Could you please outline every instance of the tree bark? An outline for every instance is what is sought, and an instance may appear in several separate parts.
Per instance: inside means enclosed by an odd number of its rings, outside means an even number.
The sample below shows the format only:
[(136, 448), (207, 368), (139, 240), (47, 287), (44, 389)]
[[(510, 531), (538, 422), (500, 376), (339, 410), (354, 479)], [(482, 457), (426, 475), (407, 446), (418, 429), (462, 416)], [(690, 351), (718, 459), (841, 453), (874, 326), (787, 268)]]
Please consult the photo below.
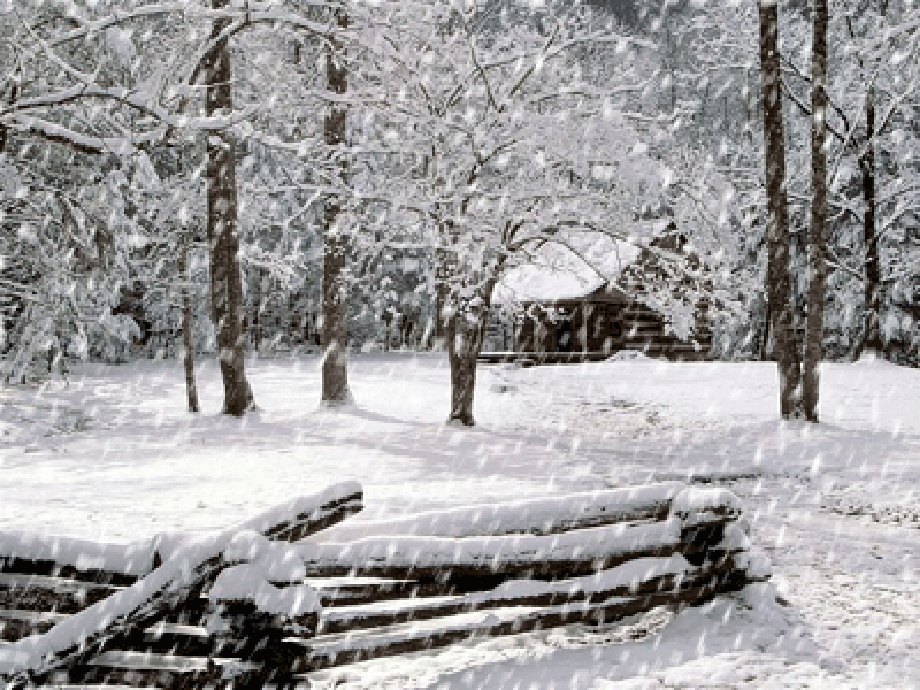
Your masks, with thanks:
[(876, 180), (874, 143), (875, 129), (875, 96), (874, 89), (871, 85), (867, 87), (865, 108), (866, 128), (866, 150), (860, 159), (864, 204), (864, 242), (866, 255), (865, 266), (865, 336), (862, 351), (868, 350), (877, 353), (881, 353), (883, 346), (880, 321), (881, 305), (881, 269), (875, 224), (876, 200)]
[[(245, 312), (238, 255), (239, 245), (237, 226), (237, 195), (235, 173), (235, 143), (228, 131), (209, 133), (207, 143), (208, 217), (207, 229), (211, 258), (211, 289), (219, 359), (224, 388), (223, 414), (239, 416), (254, 408), (253, 394), (245, 374)], [(217, 42), (205, 59), (204, 71), (206, 88), (205, 115), (229, 115), (232, 108), (231, 68), (228, 41), (224, 39)], [(215, 20), (211, 36), (213, 41), (229, 24), (231, 19)], [(212, 0), (212, 8), (219, 9), (228, 6), (230, 0)]]
[[(9, 134), (7, 126), (0, 125), (0, 154), (2, 154), (6, 149)], [(17, 96), (17, 86), (15, 82), (11, 85), (8, 98), (7, 99), (8, 105), (11, 106), (15, 104)]]
[(433, 340), (436, 347), (442, 347), (441, 343), (444, 342), (446, 332), (444, 314), (445, 307), (447, 303), (448, 289), (447, 284), (446, 253), (439, 249), (436, 258), (436, 270), (435, 303), (434, 310), (435, 314)]
[(805, 417), (808, 421), (819, 422), (818, 411), (820, 379), (819, 367), (822, 356), (823, 322), (827, 275), (827, 54), (828, 0), (814, 0), (813, 24), (812, 77), (812, 148), (811, 152), (812, 192), (811, 224), (809, 236), (809, 246), (810, 272), (804, 365), (803, 372)]
[(478, 357), (481, 352), (491, 307), (491, 296), (497, 279), (486, 280), (478, 299), (465, 303), (457, 301), (456, 308), (447, 321), (446, 340), (451, 372), (451, 410), (447, 424), (456, 423), (470, 427), (475, 425), (473, 412), (476, 372)]
[[(183, 288), (182, 303), (182, 311), (183, 317), (182, 322), (184, 357), (184, 370), (189, 413), (199, 413), (199, 405), (194, 366), (194, 345), (193, 320), (191, 299), (188, 284)], [(181, 258), (181, 272), (186, 283), (188, 283), (187, 249), (184, 249)]]
[(256, 293), (252, 302), (251, 319), (250, 326), (252, 334), (253, 349), (257, 356), (261, 354), (261, 336), (262, 326), (261, 322), (263, 291), (263, 271), (261, 267), (256, 271), (257, 281)]
[(760, 343), (759, 356), (760, 361), (770, 361), (769, 344), (769, 340), (771, 333), (770, 327), (771, 321), (770, 303), (767, 301), (765, 311), (763, 331), (762, 339)]
[[(344, 404), (351, 400), (347, 377), (347, 336), (344, 273), (347, 248), (347, 241), (338, 222), (342, 207), (341, 200), (333, 196), (326, 200), (323, 213), (323, 230), (324, 252), (323, 264), (322, 393), (321, 398), (324, 404)], [(337, 150), (346, 142), (347, 126), (347, 107), (335, 104), (330, 107), (324, 122), (324, 142), (331, 150), (331, 155), (337, 159), (341, 181), (343, 182), (348, 170), (344, 152)], [(326, 56), (327, 85), (330, 92), (337, 94), (346, 94), (347, 78), (344, 49), (340, 44), (328, 44)], [(348, 15), (343, 9), (335, 9), (335, 20), (338, 27), (344, 29), (348, 28)]]
[(183, 334), (184, 356), (184, 367), (189, 413), (199, 413), (199, 405), (194, 366), (193, 317), (190, 296), (186, 293), (183, 297)]
[(451, 409), (448, 423), (457, 423), (470, 427), (474, 426), (473, 407), (477, 361), (482, 345), (484, 327), (483, 322), (489, 312), (486, 307), (481, 315), (473, 310), (458, 311), (449, 318), (447, 330), (447, 343), (451, 374)]
[(760, 54), (764, 109), (765, 165), (767, 203), (767, 242), (768, 246), (767, 295), (780, 381), (780, 412), (783, 419), (799, 418), (804, 415), (801, 393), (801, 373), (796, 345), (789, 265), (790, 251), (789, 224), (785, 178), (783, 123), (781, 99), (781, 74), (778, 47), (778, 10), (776, 0), (759, 0), (760, 26)]

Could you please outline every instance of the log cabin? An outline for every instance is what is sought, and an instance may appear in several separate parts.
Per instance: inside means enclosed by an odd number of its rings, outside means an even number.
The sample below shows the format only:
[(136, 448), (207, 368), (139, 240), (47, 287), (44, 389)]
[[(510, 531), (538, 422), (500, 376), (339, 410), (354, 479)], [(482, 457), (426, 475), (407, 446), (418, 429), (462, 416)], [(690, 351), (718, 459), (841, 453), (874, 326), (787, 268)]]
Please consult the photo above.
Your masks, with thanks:
[[(529, 357), (537, 361), (579, 361), (604, 359), (620, 351), (638, 351), (650, 357), (697, 361), (709, 358), (712, 347), (712, 333), (708, 317), (708, 298), (697, 299), (691, 333), (682, 339), (669, 327), (668, 318), (647, 303), (651, 281), (666, 282), (669, 291), (679, 297), (682, 290), (690, 291), (686, 275), (679, 273), (669, 280), (661, 260), (663, 254), (699, 271), (702, 265), (694, 254), (683, 252), (688, 241), (671, 222), (661, 233), (635, 254), (622, 268), (614, 282), (595, 275), (589, 277), (547, 269), (533, 269), (526, 280), (518, 282), (514, 289), (515, 314), (513, 333), (513, 359)], [(502, 359), (499, 352), (486, 353), (483, 359)]]

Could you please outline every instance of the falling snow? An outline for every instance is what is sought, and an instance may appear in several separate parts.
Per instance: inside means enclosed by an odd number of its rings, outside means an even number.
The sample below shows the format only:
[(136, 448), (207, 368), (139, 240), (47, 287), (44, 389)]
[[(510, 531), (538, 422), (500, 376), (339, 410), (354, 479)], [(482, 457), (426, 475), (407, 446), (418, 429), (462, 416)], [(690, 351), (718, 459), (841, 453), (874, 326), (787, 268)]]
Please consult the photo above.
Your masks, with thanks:
[[(920, 678), (916, 657), (919, 590), (915, 548), (918, 513), (910, 514), (917, 473), (920, 375), (884, 362), (824, 365), (823, 425), (776, 421), (775, 367), (768, 363), (671, 363), (648, 360), (525, 368), (482, 366), (475, 430), (458, 430), (442, 425), (450, 375), (443, 355), (357, 355), (350, 363), (355, 406), (333, 410), (318, 408), (320, 361), (312, 358), (252, 360), (249, 369), (262, 410), (239, 421), (219, 415), (220, 381), (215, 364), (201, 365), (202, 415), (184, 413), (182, 373), (173, 361), (112, 366), (87, 365), (66, 381), (6, 390), (1, 513), (5, 529), (120, 544), (142, 544), (162, 532), (218, 530), (294, 497), (333, 483), (361, 479), (366, 510), (309, 540), (326, 543), (391, 533), (405, 515), (476, 503), (501, 505), (511, 495), (535, 507), (557, 495), (674, 480), (731, 490), (741, 500), (752, 543), (772, 560), (771, 581), (677, 614), (659, 609), (600, 629), (578, 626), (477, 643), (317, 672), (318, 687), (515, 687), (653, 688), (769, 686), (904, 687)], [(72, 408), (86, 410), (85, 429), (60, 431), (54, 420)], [(497, 392), (487, 384), (498, 379), (515, 385), (512, 392)]]
[(826, 2), (619, 0), (0, 0), (0, 685), (11, 690), (99, 682), (165, 686), (174, 673), (191, 685), (255, 687), (279, 678), (313, 688), (618, 690), (920, 687), (920, 199), (920, 23), (912, 0), (879, 0), (850, 7)]

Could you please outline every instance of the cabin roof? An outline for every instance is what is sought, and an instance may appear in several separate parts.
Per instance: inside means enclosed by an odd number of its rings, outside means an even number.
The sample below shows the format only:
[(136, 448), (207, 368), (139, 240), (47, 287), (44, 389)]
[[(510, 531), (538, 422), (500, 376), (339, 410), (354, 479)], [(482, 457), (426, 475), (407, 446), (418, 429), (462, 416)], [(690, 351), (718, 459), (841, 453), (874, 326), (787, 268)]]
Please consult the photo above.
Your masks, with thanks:
[(631, 301), (630, 296), (623, 290), (604, 281), (592, 289), (588, 289), (561, 294), (518, 299), (519, 303), (523, 305), (538, 304), (543, 304), (555, 306), (567, 306), (588, 303), (602, 303), (625, 304)]
[(544, 303), (558, 305), (583, 302), (625, 303), (630, 301), (628, 294), (614, 284), (622, 272), (637, 261), (645, 248), (669, 229), (670, 221), (637, 222), (631, 227), (632, 241), (619, 240), (600, 234), (585, 234), (568, 238), (577, 253), (561, 248), (549, 248), (534, 258), (534, 262), (515, 267), (507, 272), (499, 282), (493, 295), (493, 302), (527, 304)]

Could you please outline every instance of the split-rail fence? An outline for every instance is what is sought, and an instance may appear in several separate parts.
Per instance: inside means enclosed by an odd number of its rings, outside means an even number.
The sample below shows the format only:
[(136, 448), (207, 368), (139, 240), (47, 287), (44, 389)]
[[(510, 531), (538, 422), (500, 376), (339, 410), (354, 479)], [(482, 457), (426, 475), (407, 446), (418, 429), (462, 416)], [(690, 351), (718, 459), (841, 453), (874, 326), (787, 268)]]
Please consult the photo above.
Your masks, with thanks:
[(662, 605), (696, 605), (769, 576), (768, 566), (751, 551), (738, 499), (729, 490), (696, 488), (673, 482), (493, 505), (475, 506), (375, 521), (341, 520), (362, 510), (361, 485), (349, 482), (285, 504), (223, 532), (199, 535), (173, 534), (128, 546), (25, 533), (0, 533), (0, 686), (13, 690), (38, 687), (262, 688), (306, 686), (311, 672), (389, 655), (424, 651), (472, 638), (517, 634), (580, 622), (603, 624)]

